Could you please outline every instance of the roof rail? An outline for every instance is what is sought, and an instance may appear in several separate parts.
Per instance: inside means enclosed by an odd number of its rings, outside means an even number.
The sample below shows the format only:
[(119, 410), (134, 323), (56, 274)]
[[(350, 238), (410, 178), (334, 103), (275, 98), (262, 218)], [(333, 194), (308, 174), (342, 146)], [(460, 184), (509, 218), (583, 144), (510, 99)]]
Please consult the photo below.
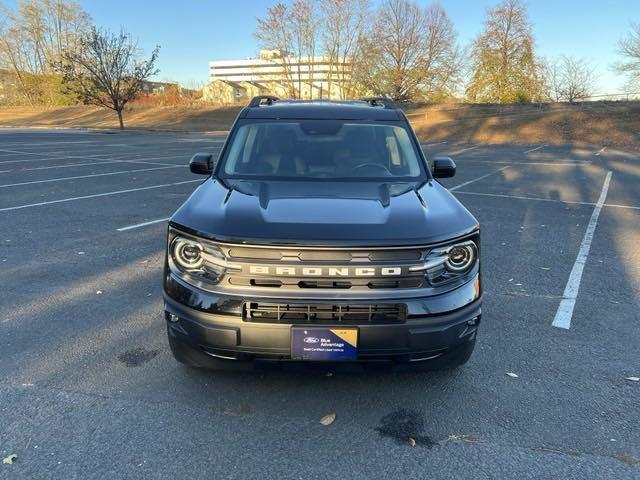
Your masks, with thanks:
[(360, 100), (367, 102), (370, 106), (377, 107), (381, 106), (387, 109), (394, 109), (395, 107), (394, 103), (392, 99), (386, 97), (376, 96), (366, 97)]
[(271, 95), (261, 95), (259, 96), (254, 96), (251, 100), (248, 106), (251, 108), (256, 107), (258, 107), (263, 104), (263, 100), (265, 105), (271, 105), (275, 102), (279, 100), (279, 98)]

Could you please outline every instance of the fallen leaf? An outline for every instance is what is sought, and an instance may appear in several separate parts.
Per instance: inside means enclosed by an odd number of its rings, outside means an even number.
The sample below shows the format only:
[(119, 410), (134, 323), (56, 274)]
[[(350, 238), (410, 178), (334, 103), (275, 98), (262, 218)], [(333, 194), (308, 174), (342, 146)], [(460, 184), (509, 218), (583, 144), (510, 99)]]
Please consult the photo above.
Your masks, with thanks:
[(479, 440), (473, 435), (464, 434), (456, 435), (458, 434), (453, 434), (448, 436), (447, 440), (450, 441), (461, 441), (469, 443), (475, 443)]
[(326, 415), (320, 419), (320, 423), (325, 426), (331, 425), (335, 420), (336, 416), (335, 412), (330, 414)]
[(15, 454), (10, 454), (10, 455), (4, 458), (2, 463), (5, 464), (13, 464), (16, 459), (17, 459), (17, 455)]
[(76, 253), (79, 255), (83, 255), (86, 253), (84, 251), (80, 251)]
[(506, 375), (513, 378), (519, 378), (517, 374), (512, 372), (507, 372)]
[(640, 377), (627, 377), (626, 380), (634, 382), (638, 382), (640, 381)]
[(96, 293), (98, 295), (102, 294), (103, 292), (101, 290), (97, 290)]
[(408, 443), (410, 447), (415, 447), (416, 443), (415, 439), (411, 437), (408, 437)]
[(615, 458), (626, 463), (631, 466), (636, 465), (634, 464), (640, 463), (639, 459), (625, 453), (619, 453), (614, 456), (614, 459)]

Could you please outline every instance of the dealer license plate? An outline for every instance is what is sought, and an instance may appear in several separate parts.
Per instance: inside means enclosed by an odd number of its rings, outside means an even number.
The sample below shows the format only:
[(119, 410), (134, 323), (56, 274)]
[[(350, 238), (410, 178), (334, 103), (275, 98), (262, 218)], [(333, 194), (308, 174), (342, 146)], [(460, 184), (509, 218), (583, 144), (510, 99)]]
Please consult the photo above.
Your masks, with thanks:
[(292, 327), (291, 332), (291, 351), (292, 359), (301, 360), (324, 361), (342, 361), (355, 360), (357, 357), (358, 328), (348, 328)]

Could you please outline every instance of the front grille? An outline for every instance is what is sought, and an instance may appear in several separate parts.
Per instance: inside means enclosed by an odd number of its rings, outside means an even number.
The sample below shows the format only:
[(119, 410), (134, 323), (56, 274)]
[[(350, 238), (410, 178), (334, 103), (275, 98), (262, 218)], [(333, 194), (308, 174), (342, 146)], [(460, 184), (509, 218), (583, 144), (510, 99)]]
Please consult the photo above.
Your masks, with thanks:
[[(221, 244), (221, 247), (229, 263), (237, 268), (229, 268), (221, 284), (231, 289), (255, 289), (294, 292), (309, 292), (321, 290), (344, 290), (352, 295), (379, 290), (405, 290), (425, 288), (429, 286), (423, 272), (409, 270), (410, 267), (421, 264), (429, 249), (416, 247), (398, 248), (352, 248), (292, 247), (228, 245)], [(382, 274), (384, 268), (401, 270), (401, 274)], [(374, 270), (375, 274), (358, 274), (358, 270)]]
[(304, 324), (350, 325), (367, 324), (389, 324), (404, 323), (406, 319), (406, 304), (382, 304), (372, 305), (350, 304), (301, 304), (257, 302), (248, 302), (243, 305), (243, 321), (257, 323)]

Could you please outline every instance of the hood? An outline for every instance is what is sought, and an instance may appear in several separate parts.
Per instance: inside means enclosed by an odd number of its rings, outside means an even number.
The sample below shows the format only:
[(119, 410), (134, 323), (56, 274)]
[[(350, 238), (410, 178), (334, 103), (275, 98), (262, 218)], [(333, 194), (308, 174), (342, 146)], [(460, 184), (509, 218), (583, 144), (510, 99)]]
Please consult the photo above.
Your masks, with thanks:
[(464, 235), (478, 228), (478, 222), (444, 187), (434, 181), (419, 185), (414, 183), (328, 182), (258, 182), (236, 181), (228, 187), (217, 180), (209, 179), (202, 183), (172, 217), (171, 223), (197, 235), (222, 241), (242, 243), (267, 243), (325, 245), (356, 245), (369, 246), (380, 245), (397, 246), (435, 243)]

